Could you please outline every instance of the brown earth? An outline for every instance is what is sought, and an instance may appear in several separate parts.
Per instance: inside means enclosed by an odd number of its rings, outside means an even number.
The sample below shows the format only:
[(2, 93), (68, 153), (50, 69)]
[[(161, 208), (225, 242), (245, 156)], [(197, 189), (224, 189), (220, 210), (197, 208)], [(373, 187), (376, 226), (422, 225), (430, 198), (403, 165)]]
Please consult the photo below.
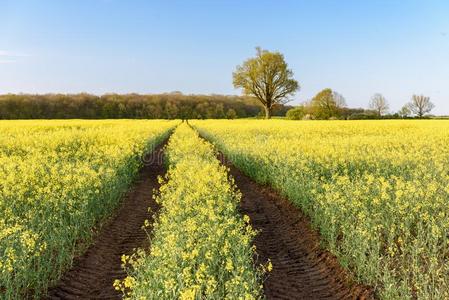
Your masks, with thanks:
[(243, 196), (240, 209), (242, 214), (250, 216), (252, 227), (260, 232), (254, 242), (257, 248), (256, 264), (264, 264), (270, 259), (274, 268), (268, 275), (264, 283), (264, 292), (267, 299), (374, 299), (372, 289), (352, 283), (347, 273), (339, 264), (335, 256), (320, 247), (320, 236), (311, 226), (310, 221), (289, 201), (280, 196), (270, 188), (259, 185), (229, 163), (226, 164), (230, 167), (230, 173)]
[(159, 188), (157, 177), (166, 173), (162, 161), (162, 146), (160, 146), (145, 158), (145, 163), (132, 186), (123, 198), (120, 206), (114, 215), (103, 225), (95, 238), (93, 243), (83, 255), (75, 259), (71, 269), (67, 271), (56, 285), (48, 291), (47, 299), (55, 300), (60, 299), (121, 299), (122, 295), (113, 288), (114, 279), (123, 279), (127, 275), (121, 267), (121, 255), (132, 253), (134, 248), (143, 247), (149, 247), (149, 241), (148, 236), (142, 228), (145, 220), (150, 218), (149, 207), (152, 213), (156, 213), (159, 207), (152, 197), (154, 189)]

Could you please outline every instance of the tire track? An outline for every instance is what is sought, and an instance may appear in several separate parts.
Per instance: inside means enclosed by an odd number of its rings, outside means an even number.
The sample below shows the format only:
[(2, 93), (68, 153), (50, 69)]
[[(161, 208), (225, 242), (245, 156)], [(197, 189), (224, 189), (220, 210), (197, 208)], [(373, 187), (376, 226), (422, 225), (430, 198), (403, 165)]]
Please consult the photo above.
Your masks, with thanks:
[(121, 267), (121, 255), (132, 253), (134, 248), (143, 247), (148, 248), (150, 243), (147, 233), (142, 228), (145, 220), (149, 218), (148, 208), (154, 213), (160, 208), (153, 199), (153, 189), (159, 188), (157, 177), (166, 173), (162, 161), (164, 143), (146, 157), (144, 166), (140, 171), (133, 185), (124, 197), (120, 206), (113, 217), (101, 228), (93, 243), (83, 255), (75, 259), (70, 270), (66, 272), (57, 284), (48, 291), (47, 299), (51, 300), (64, 299), (70, 300), (75, 299), (121, 299), (122, 295), (113, 288), (114, 279), (123, 279), (127, 275)]
[(264, 283), (264, 292), (267, 299), (374, 299), (373, 293), (370, 288), (359, 285), (353, 284), (346, 272), (339, 264), (336, 258), (327, 251), (322, 250), (319, 243), (320, 239), (319, 234), (313, 230), (307, 218), (289, 201), (281, 197), (271, 189), (257, 184), (235, 167), (228, 163), (230, 174), (235, 180), (236, 185), (242, 194), (241, 213), (249, 216), (254, 229), (260, 231), (254, 242), (257, 248), (257, 254), (256, 263), (265, 263), (270, 259), (274, 268), (268, 275)]

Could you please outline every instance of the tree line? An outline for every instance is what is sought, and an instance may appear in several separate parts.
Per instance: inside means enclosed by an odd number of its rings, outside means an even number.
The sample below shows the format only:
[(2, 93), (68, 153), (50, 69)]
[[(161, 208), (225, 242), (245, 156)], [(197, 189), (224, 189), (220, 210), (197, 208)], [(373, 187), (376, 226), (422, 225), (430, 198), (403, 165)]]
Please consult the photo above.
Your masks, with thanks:
[(57, 119), (80, 118), (87, 119), (122, 118), (169, 119), (229, 119), (262, 116), (269, 120), (273, 116), (285, 116), (289, 119), (363, 119), (424, 117), (431, 112), (434, 106), (429, 97), (422, 95), (413, 95), (410, 102), (403, 106), (401, 110), (393, 114), (388, 114), (389, 105), (384, 96), (378, 93), (371, 98), (368, 109), (358, 108), (347, 108), (345, 97), (329, 88), (324, 89), (310, 100), (294, 108), (286, 105), (300, 88), (299, 84), (293, 77), (293, 73), (280, 52), (272, 52), (256, 47), (256, 56), (244, 61), (233, 73), (233, 86), (242, 90), (244, 96), (204, 95), (185, 95), (179, 92), (155, 95), (126, 94), (128, 95), (108, 94), (100, 96), (88, 94), (56, 94), (38, 95), (16, 94), (0, 95), (0, 119)]
[[(70, 119), (74, 118), (87, 119), (107, 119), (126, 118), (149, 119), (206, 119), (213, 118), (222, 119), (226, 118), (231, 119), (237, 118), (254, 117), (265, 114), (262, 107), (253, 97), (214, 95), (185, 95), (179, 92), (145, 95), (135, 94), (108, 94), (100, 96), (85, 93), (77, 94), (48, 94), (42, 95), (20, 94), (12, 94), (0, 95), (0, 119)], [(273, 114), (279, 116), (284, 116), (286, 112), (291, 106), (276, 105)]]
[[(260, 104), (264, 107), (266, 120), (271, 118), (273, 106), (281, 104), (283, 105), (291, 101), (292, 96), (300, 89), (300, 85), (293, 77), (293, 72), (288, 66), (283, 55), (279, 52), (272, 52), (256, 47), (256, 56), (246, 60), (240, 65), (236, 69), (233, 73), (233, 83), (235, 88), (241, 89), (244, 95), (251, 96), (258, 100)], [(378, 93), (371, 98), (369, 105), (369, 109), (357, 108), (348, 108), (344, 97), (330, 88), (326, 88), (320, 92), (309, 101), (289, 110), (285, 116), (289, 119), (368, 119), (391, 118), (407, 118), (412, 117), (423, 118), (434, 108), (434, 104), (430, 102), (430, 98), (423, 95), (413, 95), (410, 102), (403, 106), (401, 110), (392, 114), (388, 113), (389, 106), (387, 101), (384, 96)]]
[(409, 103), (407, 103), (397, 112), (393, 113), (389, 113), (389, 104), (385, 97), (380, 92), (373, 95), (369, 103), (369, 109), (360, 108), (356, 109), (347, 107), (344, 97), (340, 94), (328, 88), (321, 91), (309, 101), (289, 110), (285, 116), (289, 119), (377, 119), (385, 119), (408, 118), (416, 117), (417, 118), (422, 118), (429, 114), (435, 105), (430, 101), (430, 98), (423, 95), (413, 95)]

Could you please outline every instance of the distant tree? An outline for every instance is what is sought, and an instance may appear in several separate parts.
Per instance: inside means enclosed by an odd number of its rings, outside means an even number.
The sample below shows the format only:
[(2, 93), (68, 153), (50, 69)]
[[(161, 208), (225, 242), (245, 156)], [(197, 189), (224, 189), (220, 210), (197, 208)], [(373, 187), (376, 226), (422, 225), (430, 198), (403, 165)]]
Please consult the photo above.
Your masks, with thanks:
[(340, 109), (339, 105), (342, 105), (342, 98), (336, 99), (341, 103), (337, 103), (334, 92), (330, 88), (326, 88), (313, 97), (309, 104), (311, 114), (318, 119), (328, 119), (339, 116), (339, 109)]
[(343, 95), (335, 91), (333, 91), (333, 95), (335, 103), (336, 103), (337, 111), (337, 116), (333, 116), (340, 118), (344, 113), (345, 108), (346, 110), (347, 105), (346, 100)]
[(405, 105), (400, 109), (398, 113), (400, 117), (405, 118), (410, 116), (411, 114), (410, 106), (411, 105), (407, 104)]
[(171, 102), (167, 102), (169, 103), (166, 103), (165, 109), (164, 113), (165, 111), (166, 118), (171, 119), (177, 118), (179, 110), (176, 104)]
[(421, 118), (426, 114), (430, 112), (434, 107), (434, 103), (430, 102), (430, 97), (427, 97), (423, 95), (413, 95), (412, 98), (411, 102), (409, 104), (409, 108), (413, 114), (417, 115), (420, 119)]
[(237, 118), (237, 114), (235, 110), (231, 108), (227, 110), (226, 114), (226, 118), (229, 119), (233, 119)]
[(299, 120), (303, 119), (306, 114), (305, 107), (301, 105), (296, 107), (295, 107), (287, 111), (286, 116), (287, 119), (294, 120)]
[(193, 108), (187, 105), (183, 106), (181, 106), (178, 112), (178, 117), (182, 119), (191, 119), (196, 117), (197, 115), (196, 113), (195, 115)]
[(265, 110), (265, 118), (270, 120), (273, 106), (277, 104), (284, 104), (290, 101), (289, 96), (293, 95), (299, 88), (298, 82), (293, 79), (293, 73), (286, 63), (282, 54), (278, 52), (270, 52), (257, 47), (256, 50), (257, 52), (256, 57), (248, 59), (241, 65), (237, 66), (236, 70), (233, 74), (233, 81), (234, 87), (242, 89), (244, 94), (256, 97), (262, 104)]
[[(50, 119), (55, 118), (59, 119), (76, 118), (84, 119), (119, 118), (148, 118), (152, 119), (171, 118), (226, 118), (226, 112), (232, 108), (239, 117), (254, 117), (262, 110), (258, 100), (253, 97), (249, 97), (214, 95), (186, 95), (179, 93), (167, 93), (150, 95), (128, 94), (121, 95), (115, 94), (106, 94), (101, 96), (85, 94), (54, 94), (36, 95), (24, 94), (16, 95), (12, 94), (0, 95), (0, 119)], [(273, 110), (273, 115), (284, 115), (290, 107), (278, 104)]]
[(119, 118), (125, 118), (126, 116), (127, 110), (125, 104), (121, 103), (119, 103), (118, 108), (118, 114)]
[(372, 97), (369, 104), (370, 109), (375, 110), (379, 118), (381, 116), (388, 112), (389, 106), (386, 99), (385, 98), (382, 94), (378, 93), (377, 93), (372, 96)]
[(214, 115), (215, 115), (214, 118), (216, 118), (221, 119), (225, 117), (224, 108), (223, 104), (220, 103), (216, 105)]
[(214, 119), (215, 117), (215, 107), (214, 107), (210, 105), (206, 108), (206, 110), (205, 115), (207, 119)]
[(332, 93), (337, 109), (342, 109), (346, 107), (347, 106), (346, 101), (346, 100), (343, 95), (335, 91), (332, 92)]
[(352, 108), (344, 107), (340, 109), (340, 118), (345, 119), (350, 119), (352, 115), (362, 114), (366, 112), (366, 110), (362, 108)]

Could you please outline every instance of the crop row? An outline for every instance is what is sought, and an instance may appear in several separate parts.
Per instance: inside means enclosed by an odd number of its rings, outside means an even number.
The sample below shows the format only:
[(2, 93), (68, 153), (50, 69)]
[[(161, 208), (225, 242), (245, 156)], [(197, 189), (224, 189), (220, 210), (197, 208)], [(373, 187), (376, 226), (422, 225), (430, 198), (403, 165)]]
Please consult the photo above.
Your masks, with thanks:
[(213, 141), (239, 168), (259, 182), (272, 185), (310, 216), (315, 226), (320, 230), (325, 246), (339, 258), (340, 262), (352, 272), (357, 280), (373, 286), (382, 299), (449, 299), (449, 293), (449, 204), (449, 123), (444, 121), (405, 121), (297, 122), (274, 120), (269, 122), (259, 121), (198, 121), (192, 122), (202, 135)]
[(93, 228), (115, 208), (121, 195), (127, 188), (141, 165), (141, 156), (166, 137), (176, 123), (165, 121), (9, 121), (0, 123), (0, 221), (0, 299), (18, 299), (38, 297), (70, 264), (73, 257), (89, 244)]
[[(127, 298), (136, 299), (257, 299), (261, 297), (260, 275), (261, 271), (253, 266), (254, 248), (250, 245), (255, 234), (250, 225), (248, 217), (242, 218), (236, 210), (241, 196), (228, 177), (227, 170), (216, 158), (212, 145), (200, 139), (197, 133), (185, 124), (181, 124), (170, 138), (166, 151), (169, 165), (169, 169), (165, 179), (161, 179), (162, 185), (156, 200), (162, 205), (161, 211), (154, 223), (150, 253), (146, 249), (140, 250), (130, 257), (124, 256), (123, 261), (127, 266), (129, 276), (122, 281), (116, 280), (115, 287), (122, 290)], [(150, 226), (149, 220), (144, 226)]]

